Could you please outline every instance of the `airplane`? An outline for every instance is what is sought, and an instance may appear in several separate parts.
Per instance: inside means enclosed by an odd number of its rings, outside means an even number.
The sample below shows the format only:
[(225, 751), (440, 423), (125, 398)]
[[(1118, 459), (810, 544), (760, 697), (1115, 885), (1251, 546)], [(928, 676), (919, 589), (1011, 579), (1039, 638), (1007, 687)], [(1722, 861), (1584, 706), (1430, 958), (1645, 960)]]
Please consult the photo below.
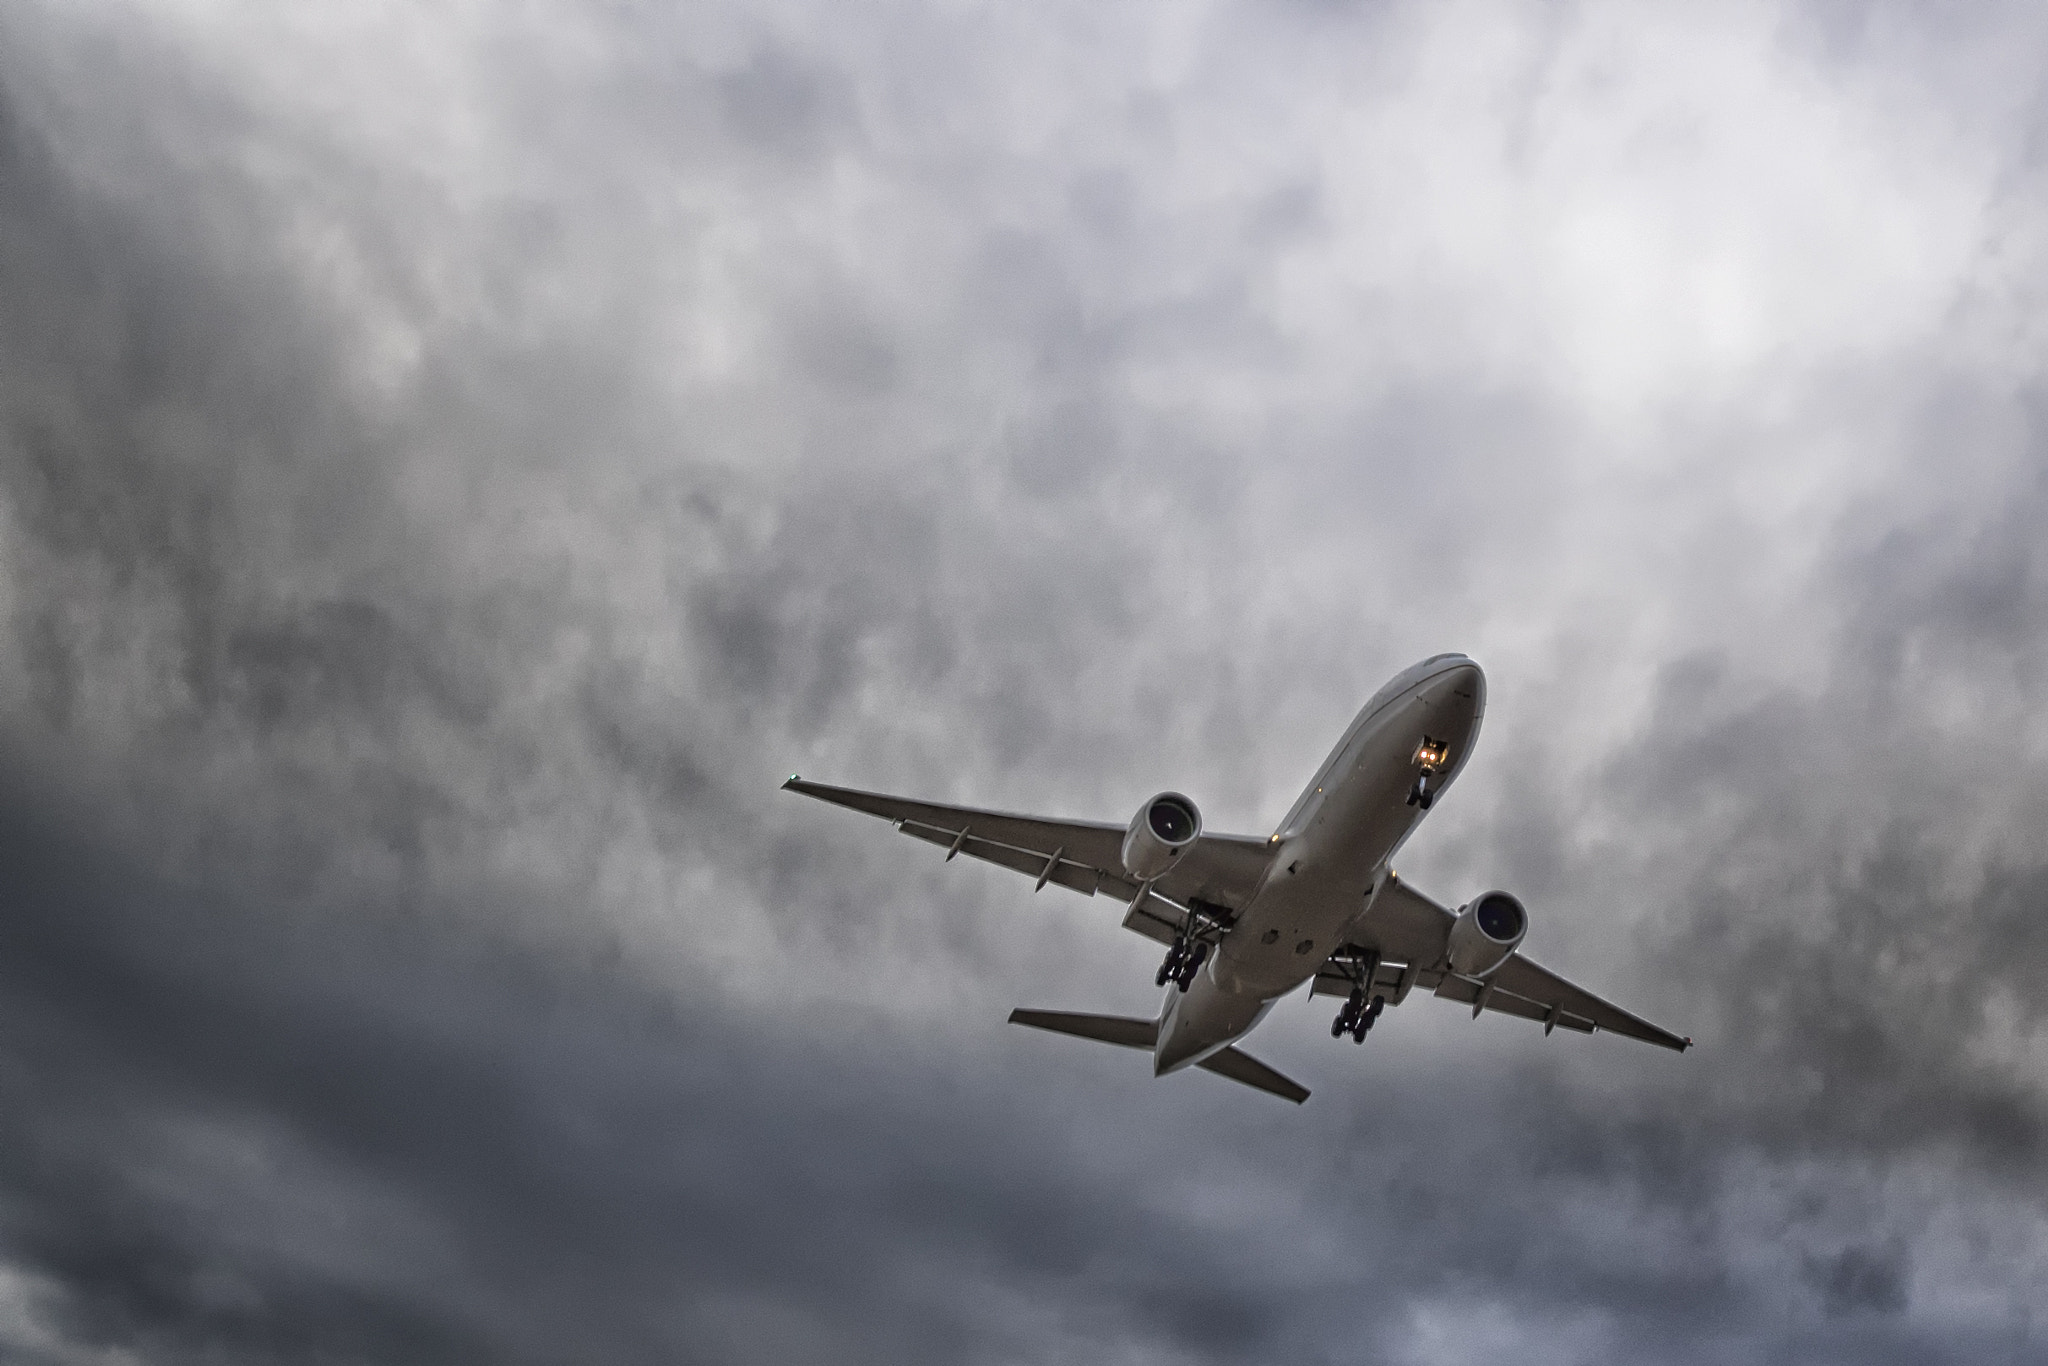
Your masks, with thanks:
[(1522, 901), (1506, 891), (1485, 891), (1453, 911), (1400, 879), (1390, 861), (1462, 770), (1480, 731), (1486, 696), (1484, 671), (1463, 653), (1434, 655), (1398, 673), (1367, 702), (1274, 833), (1266, 837), (1206, 833), (1194, 802), (1170, 790), (1146, 800), (1127, 825), (1049, 819), (929, 803), (789, 778), (786, 789), (889, 820), (904, 834), (1023, 873), (1041, 890), (1049, 884), (1129, 903), (1122, 925), (1168, 947), (1154, 984), (1167, 989), (1156, 1019), (1017, 1008), (1009, 1022), (1151, 1052), (1155, 1077), (1197, 1067), (1299, 1104), (1310, 1092), (1236, 1046), (1283, 998), (1308, 981), (1311, 994), (1344, 998), (1330, 1032), (1361, 1044), (1386, 1007), (1402, 1005), (1417, 988), (1472, 1008), (1474, 1020), (1488, 1010), (1586, 1034), (1603, 1030), (1682, 1052), (1693, 1043), (1571, 984), (1519, 952), (1530, 922)]

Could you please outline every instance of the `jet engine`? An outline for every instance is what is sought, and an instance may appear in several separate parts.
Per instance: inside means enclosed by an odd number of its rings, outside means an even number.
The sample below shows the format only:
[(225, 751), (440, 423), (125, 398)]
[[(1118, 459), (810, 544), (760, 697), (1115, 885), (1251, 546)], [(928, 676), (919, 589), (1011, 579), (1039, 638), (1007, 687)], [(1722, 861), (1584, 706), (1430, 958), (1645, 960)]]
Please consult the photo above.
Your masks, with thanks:
[(1146, 882), (1159, 878), (1172, 868), (1180, 855), (1195, 844), (1202, 830), (1199, 811), (1187, 797), (1169, 792), (1157, 795), (1143, 804), (1131, 822), (1121, 848), (1121, 857), (1125, 868), (1136, 880)]
[(1490, 891), (1476, 898), (1459, 910), (1449, 933), (1447, 957), (1452, 971), (1465, 977), (1483, 977), (1493, 972), (1513, 953), (1525, 936), (1528, 925), (1525, 909), (1516, 897), (1501, 891)]

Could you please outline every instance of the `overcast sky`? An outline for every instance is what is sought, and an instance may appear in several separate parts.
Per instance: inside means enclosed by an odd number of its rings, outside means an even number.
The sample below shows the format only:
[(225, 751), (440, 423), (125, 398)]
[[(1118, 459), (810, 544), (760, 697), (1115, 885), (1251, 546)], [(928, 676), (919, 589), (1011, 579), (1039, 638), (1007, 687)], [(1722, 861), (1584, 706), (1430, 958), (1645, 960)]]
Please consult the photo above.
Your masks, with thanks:
[[(2038, 6), (1416, 4), (468, 1), (444, 6), (0, 0), (0, 1355), (26, 1363), (1443, 1363), (2048, 1362), (2048, 20)], [(1158, 948), (1118, 929), (1119, 908), (941, 857), (874, 821), (777, 793), (785, 775), (1111, 821), (1170, 785), (1220, 830), (1268, 831), (1363, 700), (1398, 667), (1444, 649), (1473, 653), (1491, 679), (1486, 735), (1401, 865), (1440, 900), (1509, 887), (1532, 909), (1531, 956), (1699, 1042), (1686, 1056), (1411, 1000), (1358, 1049), (1327, 1038), (1332, 1002), (1282, 1004), (1250, 1049), (1315, 1090), (1306, 1106), (1003, 1023), (1012, 1005), (1150, 1013)]]

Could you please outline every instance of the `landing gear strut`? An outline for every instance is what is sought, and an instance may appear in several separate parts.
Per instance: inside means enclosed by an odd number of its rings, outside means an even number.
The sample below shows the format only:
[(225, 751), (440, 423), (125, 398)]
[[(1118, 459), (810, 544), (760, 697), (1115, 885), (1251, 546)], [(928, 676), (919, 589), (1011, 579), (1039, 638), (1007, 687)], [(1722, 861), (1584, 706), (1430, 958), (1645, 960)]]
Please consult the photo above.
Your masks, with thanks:
[(1353, 989), (1347, 1002), (1338, 1014), (1332, 1026), (1332, 1038), (1340, 1037), (1349, 1031), (1355, 1043), (1361, 1044), (1385, 1007), (1385, 996), (1374, 994), (1368, 1005), (1365, 989), (1361, 986)]
[(1155, 985), (1163, 986), (1171, 979), (1183, 994), (1189, 990), (1197, 972), (1206, 961), (1211, 949), (1209, 942), (1190, 938), (1184, 931), (1176, 937), (1155, 977)]
[(1228, 907), (1190, 897), (1171, 946), (1155, 977), (1155, 985), (1163, 986), (1170, 981), (1183, 993), (1189, 990), (1198, 972), (1207, 961), (1218, 938), (1229, 931), (1236, 915)]
[(1436, 795), (1430, 785), (1430, 780), (1437, 775), (1446, 764), (1448, 756), (1448, 745), (1425, 735), (1416, 753), (1414, 761), (1419, 770), (1416, 780), (1407, 798), (1407, 804), (1429, 811)]

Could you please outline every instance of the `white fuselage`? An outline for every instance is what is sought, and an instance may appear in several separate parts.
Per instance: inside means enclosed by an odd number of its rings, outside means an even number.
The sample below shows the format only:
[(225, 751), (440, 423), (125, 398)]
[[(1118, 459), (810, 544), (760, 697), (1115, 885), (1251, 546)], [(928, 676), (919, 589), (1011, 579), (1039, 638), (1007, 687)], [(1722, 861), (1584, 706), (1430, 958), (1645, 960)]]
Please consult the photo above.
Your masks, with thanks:
[(1479, 732), (1484, 710), (1485, 679), (1478, 665), (1463, 655), (1440, 655), (1402, 672), (1365, 706), (1272, 838), (1273, 855), (1263, 881), (1185, 994), (1169, 985), (1155, 1045), (1155, 1073), (1176, 1071), (1221, 1050), (1255, 1026), (1276, 1001), (1312, 977), (1369, 910), (1369, 898), (1392, 857), (1427, 812), (1409, 801), (1419, 770), (1417, 754), (1426, 739), (1448, 748), (1447, 758), (1429, 782), (1433, 792), (1446, 788), (1462, 767)]

